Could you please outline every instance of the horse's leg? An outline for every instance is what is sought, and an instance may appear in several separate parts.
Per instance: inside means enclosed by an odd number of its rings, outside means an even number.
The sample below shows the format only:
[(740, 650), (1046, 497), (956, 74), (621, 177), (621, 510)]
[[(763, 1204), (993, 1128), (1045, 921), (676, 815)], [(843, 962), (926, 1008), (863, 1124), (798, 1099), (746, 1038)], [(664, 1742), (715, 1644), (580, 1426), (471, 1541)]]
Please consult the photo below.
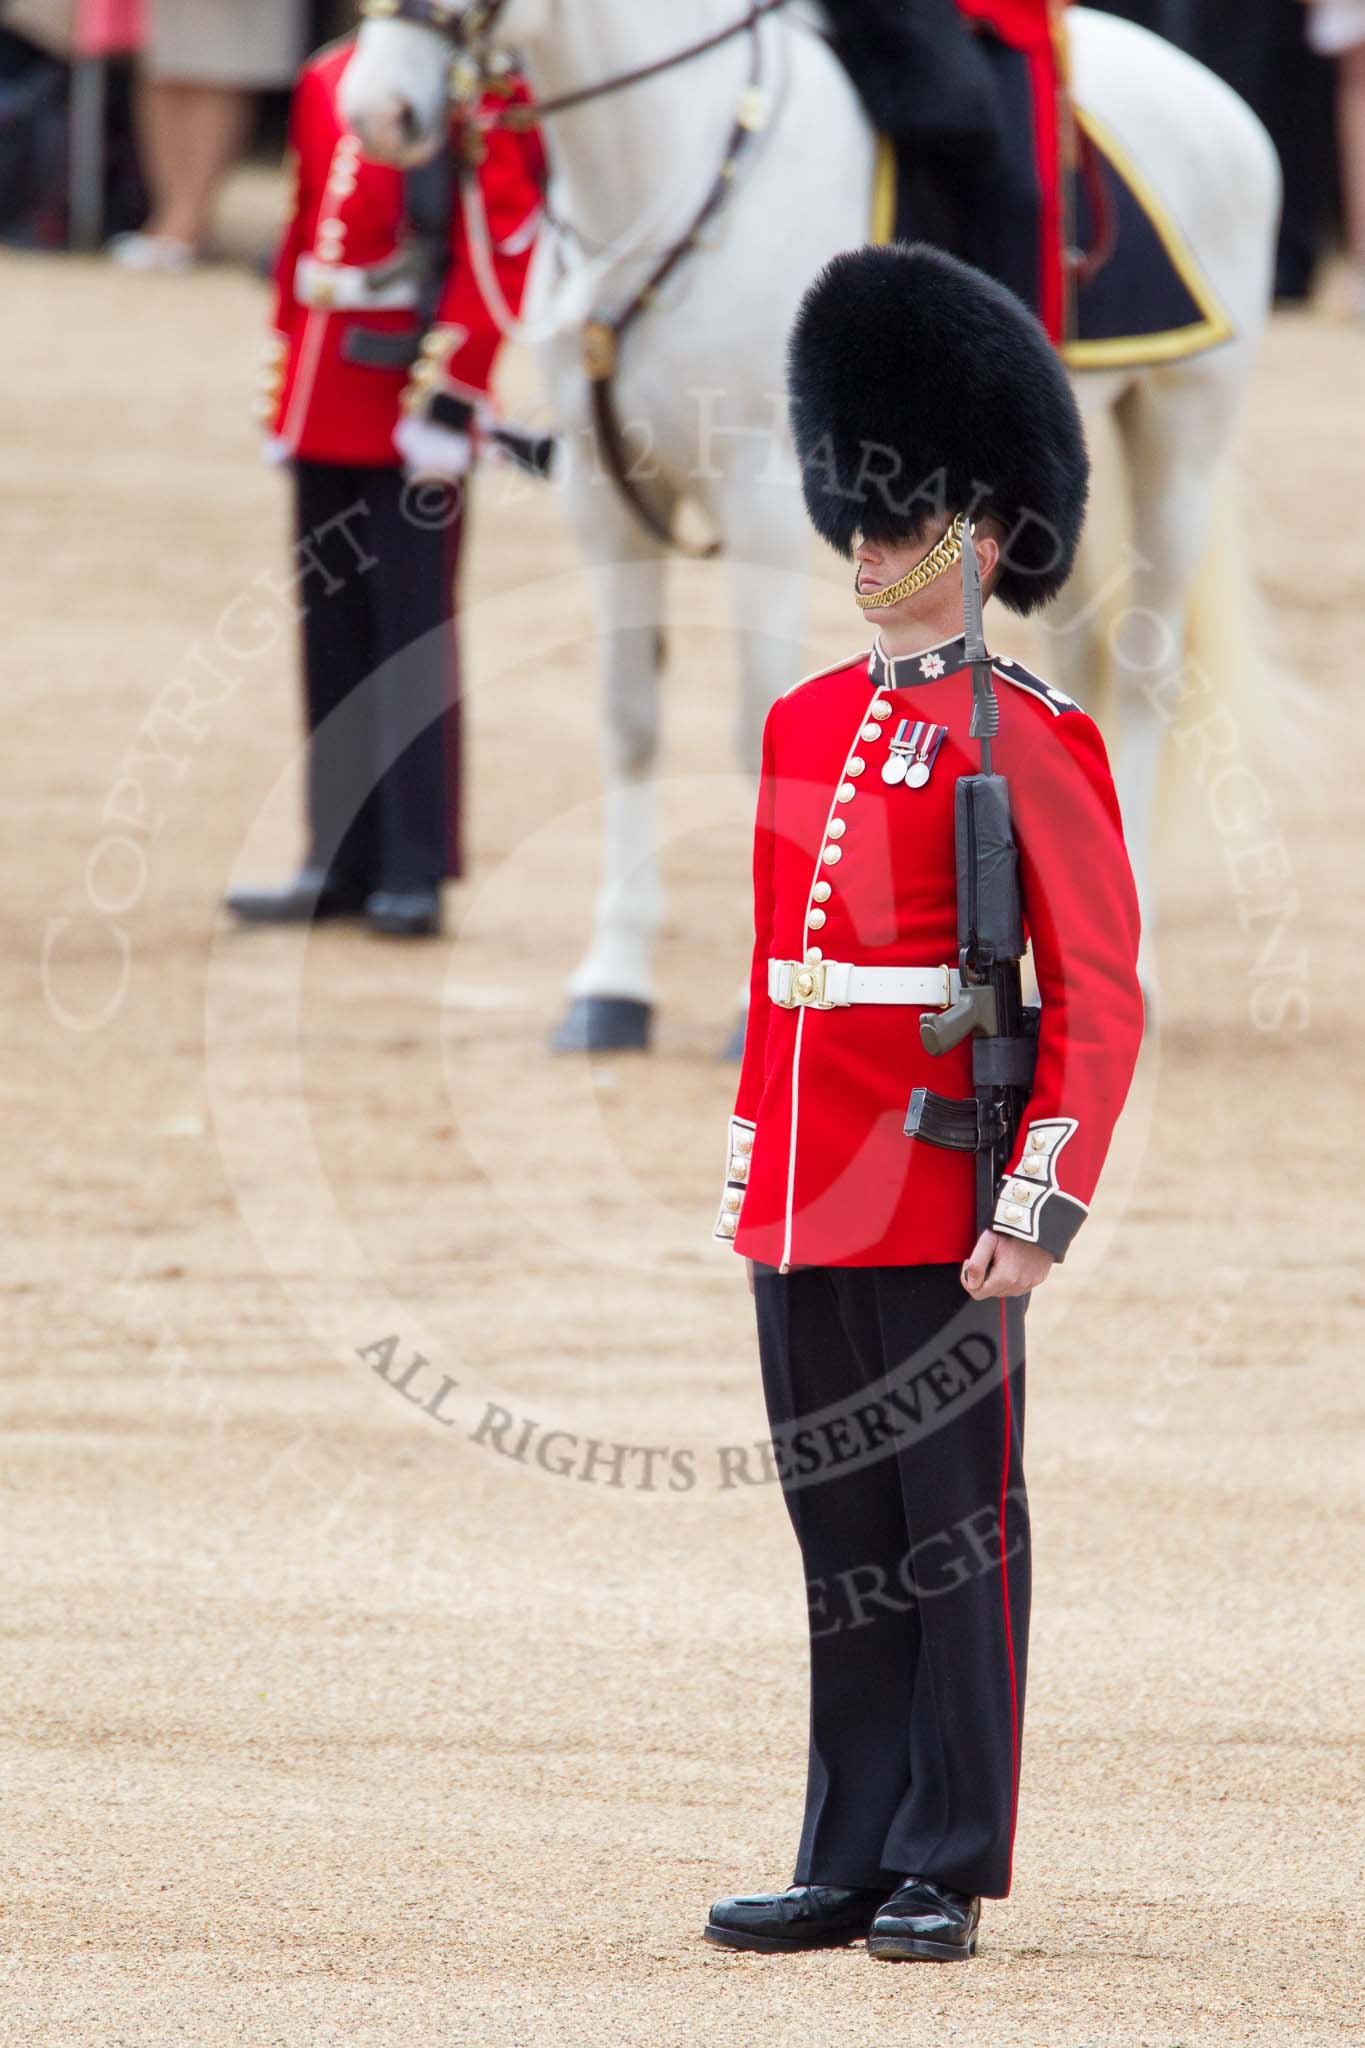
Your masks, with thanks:
[(1040, 662), (1046, 678), (1094, 713), (1100, 710), (1095, 679), (1108, 673), (1108, 660), (1103, 647), (1106, 621), (1127, 601), (1131, 571), (1125, 474), (1113, 442), (1113, 418), (1137, 371), (1087, 371), (1073, 380), (1094, 462), (1089, 510), (1074, 573), (1057, 598), (1038, 619)]
[(1209, 536), (1216, 480), (1235, 422), (1245, 383), (1244, 350), (1234, 348), (1144, 373), (1125, 397), (1119, 411), (1131, 502), (1132, 574), (1128, 606), (1114, 626), (1111, 659), (1118, 754), (1116, 781), (1142, 909), (1144, 934), (1138, 970), (1150, 995), (1155, 993), (1153, 833), (1161, 752), (1181, 695), (1187, 605)]
[[(592, 570), (602, 643), (603, 680), (601, 745), (604, 775), (604, 860), (591, 945), (570, 979), (568, 1007), (551, 1043), (556, 1052), (643, 1050), (648, 1047), (654, 996), (649, 966), (663, 908), (656, 835), (662, 641), (663, 556), (649, 538), (614, 519), (609, 522), (621, 552), (609, 561), (598, 556)], [(599, 517), (602, 509), (600, 484), (592, 510)]]
[[(738, 641), (739, 683), (736, 705), (735, 744), (739, 768), (757, 782), (761, 761), (763, 728), (771, 704), (806, 673), (808, 537), (800, 493), (794, 476), (777, 473), (782, 449), (774, 447), (760, 458), (735, 463), (724, 484), (717, 508), (724, 530), (732, 612)], [(748, 983), (740, 989), (740, 1015), (725, 1049), (726, 1058), (741, 1058), (747, 1022)], [(850, 629), (851, 644), (860, 630), (855, 620)]]

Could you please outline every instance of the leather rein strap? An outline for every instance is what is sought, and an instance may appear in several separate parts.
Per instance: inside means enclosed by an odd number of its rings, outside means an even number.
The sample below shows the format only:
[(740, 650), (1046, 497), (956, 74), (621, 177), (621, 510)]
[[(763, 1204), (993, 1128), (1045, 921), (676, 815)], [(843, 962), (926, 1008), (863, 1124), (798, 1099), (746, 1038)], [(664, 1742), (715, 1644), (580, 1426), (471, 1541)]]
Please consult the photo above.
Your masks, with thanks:
[[(590, 382), (592, 414), (603, 458), (614, 485), (645, 529), (662, 545), (705, 560), (721, 553), (719, 541), (696, 549), (679, 541), (668, 521), (637, 487), (612, 388), (624, 338), (686, 258), (697, 249), (703, 231), (720, 211), (734, 184), (740, 160), (766, 122), (767, 110), (761, 88), (761, 22), (789, 5), (789, 0), (752, 0), (745, 14), (714, 33), (666, 56), (593, 84), (526, 107), (511, 107), (492, 118), (491, 127), (525, 128), (674, 70), (745, 34), (750, 40), (750, 68), (719, 171), (682, 237), (673, 244), (626, 306), (614, 316), (596, 315), (585, 324), (582, 337), (582, 363)], [(486, 0), (486, 5), (460, 8), (454, 0), (361, 0), (360, 12), (368, 19), (404, 19), (437, 31), (466, 55), (489, 35), (508, 0)]]
[(1072, 265), (1079, 287), (1087, 287), (1114, 256), (1117, 238), (1117, 223), (1114, 204), (1104, 173), (1103, 156), (1093, 136), (1078, 123), (1079, 167), (1087, 198), (1092, 228), (1092, 240), (1090, 250), (1072, 252)]
[(753, 5), (741, 27), (749, 32), (751, 53), (748, 79), (728, 138), (721, 166), (706, 196), (681, 239), (671, 247), (627, 305), (613, 317), (595, 316), (583, 328), (583, 365), (590, 382), (593, 419), (607, 468), (616, 486), (646, 530), (661, 544), (697, 559), (712, 559), (722, 551), (718, 540), (697, 548), (679, 540), (669, 522), (639, 488), (630, 472), (628, 454), (615, 401), (613, 383), (624, 338), (687, 257), (699, 246), (702, 232), (718, 214), (732, 190), (741, 158), (766, 123), (766, 109), (761, 90), (761, 19), (786, 0), (767, 0), (767, 5)]
[[(508, 125), (529, 125), (671, 72), (752, 30), (765, 17), (786, 8), (791, 0), (759, 0), (745, 15), (706, 37), (667, 55), (592, 85), (559, 95), (522, 110), (509, 110)], [(497, 12), (507, 0), (497, 0)]]

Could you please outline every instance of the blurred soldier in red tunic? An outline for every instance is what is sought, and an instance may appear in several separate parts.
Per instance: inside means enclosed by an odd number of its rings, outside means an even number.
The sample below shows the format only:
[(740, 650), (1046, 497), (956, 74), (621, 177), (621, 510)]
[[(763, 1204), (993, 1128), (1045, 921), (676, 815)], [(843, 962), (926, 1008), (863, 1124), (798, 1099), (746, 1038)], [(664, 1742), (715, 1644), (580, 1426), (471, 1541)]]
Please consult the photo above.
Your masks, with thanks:
[[(234, 891), (228, 907), (248, 922), (294, 922), (359, 912), (376, 931), (419, 936), (440, 929), (440, 882), (461, 872), (456, 584), (468, 473), (477, 451), (498, 441), (488, 388), (502, 336), (474, 275), (459, 198), (460, 180), (477, 176), (500, 290), (515, 310), (520, 301), (539, 217), (543, 167), (537, 135), (498, 127), (479, 138), (465, 120), (453, 120), (449, 149), (410, 174), (367, 161), (339, 120), (337, 95), (355, 44), (349, 38), (316, 54), (299, 76), (289, 125), (294, 192), (276, 269), (277, 295), (261, 411), (275, 453), (292, 467), (303, 644), (309, 845), (302, 872), (284, 888)], [(485, 105), (530, 97), (511, 79)]]

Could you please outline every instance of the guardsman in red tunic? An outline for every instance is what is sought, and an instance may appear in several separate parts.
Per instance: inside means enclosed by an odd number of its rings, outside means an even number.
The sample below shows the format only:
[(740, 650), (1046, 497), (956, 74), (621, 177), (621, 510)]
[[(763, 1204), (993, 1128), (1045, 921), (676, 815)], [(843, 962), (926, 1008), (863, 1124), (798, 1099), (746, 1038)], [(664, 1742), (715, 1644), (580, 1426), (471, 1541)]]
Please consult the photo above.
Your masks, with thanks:
[[(519, 304), (540, 214), (542, 165), (536, 133), (494, 128), (481, 143), (453, 120), (450, 148), (410, 174), (365, 160), (338, 116), (338, 92), (355, 44), (348, 38), (317, 53), (298, 77), (289, 126), (295, 190), (276, 268), (276, 303), (261, 412), (274, 451), (293, 471), (303, 645), (309, 845), (302, 872), (283, 888), (234, 891), (228, 907), (248, 922), (298, 922), (361, 913), (373, 930), (408, 937), (439, 930), (441, 880), (460, 873), (459, 694), (455, 609), (466, 478), (474, 452), (497, 438), (488, 388), (502, 336), (474, 273), (458, 193), (460, 179), (477, 175), (499, 288), (514, 310)], [(485, 104), (530, 98), (517, 81)]]
[(1069, 574), (1083, 517), (1088, 467), (1074, 398), (1042, 328), (1001, 285), (938, 251), (901, 245), (837, 257), (807, 293), (791, 342), (791, 412), (808, 505), (820, 534), (855, 557), (857, 602), (880, 627), (872, 647), (800, 683), (774, 704), (766, 725), (754, 847), (755, 936), (749, 1020), (716, 1235), (749, 1260), (774, 1455), (803, 1557), (809, 1599), (812, 1685), (807, 1806), (792, 1888), (718, 1902), (705, 1932), (730, 1946), (782, 1951), (867, 1939), (874, 1956), (951, 1959), (974, 1952), (981, 1898), (1009, 1891), (1030, 1601), (1028, 1530), (1021, 1458), (1024, 1308), (1084, 1223), (1140, 1049), (1139, 914), (1105, 747), (1086, 712), (1015, 662), (993, 664), (999, 719), (993, 759), (1011, 800), (1023, 915), (1041, 1000), (1031, 1084), (982, 1228), (974, 1157), (906, 1137), (907, 1104), (916, 1087), (971, 1101), (974, 1069), (970, 1043), (931, 1058), (917, 1024), (958, 996), (961, 939), (954, 785), (979, 765), (965, 643), (958, 521), (971, 520), (985, 589), (1021, 613), (1053, 596)]

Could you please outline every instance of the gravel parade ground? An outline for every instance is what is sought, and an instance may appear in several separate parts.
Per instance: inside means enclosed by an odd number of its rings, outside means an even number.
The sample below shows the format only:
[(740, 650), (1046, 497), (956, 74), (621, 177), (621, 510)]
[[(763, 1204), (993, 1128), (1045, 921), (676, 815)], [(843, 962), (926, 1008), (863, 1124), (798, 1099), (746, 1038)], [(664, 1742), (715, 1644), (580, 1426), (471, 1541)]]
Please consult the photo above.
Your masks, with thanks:
[[(1240, 463), (1283, 709), (1258, 749), (1248, 721), (1177, 731), (1162, 835), (1159, 1009), (1090, 1229), (1030, 1310), (1029, 1455), (1036, 1598), (1014, 1896), (986, 1908), (980, 1958), (964, 1969), (889, 1967), (856, 1949), (790, 1959), (719, 1952), (699, 1938), (713, 1896), (788, 1882), (804, 1785), (805, 1629), (797, 1551), (762, 1453), (763, 1412), (743, 1268), (710, 1240), (735, 1070), (719, 1061), (748, 954), (750, 789), (732, 765), (733, 659), (723, 571), (685, 563), (671, 571), (665, 815), (668, 896), (655, 1053), (588, 1063), (550, 1059), (545, 1044), (590, 922), (598, 846), (597, 663), (590, 595), (556, 489), (483, 477), (466, 566), (470, 880), (450, 893), (448, 941), (404, 947), (337, 924), (314, 934), (234, 931), (217, 907), (231, 878), (284, 874), (298, 853), (297, 722), (283, 480), (259, 462), (249, 413), (265, 291), (235, 268), (168, 280), (4, 255), (6, 411), (0, 564), (10, 726), (4, 844), (6, 1565), (0, 2044), (17, 2048), (1204, 2048), (1309, 2048), (1359, 2037), (1361, 1965), (1361, 1482), (1362, 779), (1361, 333), (1317, 313), (1277, 317), (1258, 371)], [(809, 668), (860, 643), (846, 579), (819, 564)], [(514, 358), (503, 381), (512, 410), (534, 414), (534, 373)]]

